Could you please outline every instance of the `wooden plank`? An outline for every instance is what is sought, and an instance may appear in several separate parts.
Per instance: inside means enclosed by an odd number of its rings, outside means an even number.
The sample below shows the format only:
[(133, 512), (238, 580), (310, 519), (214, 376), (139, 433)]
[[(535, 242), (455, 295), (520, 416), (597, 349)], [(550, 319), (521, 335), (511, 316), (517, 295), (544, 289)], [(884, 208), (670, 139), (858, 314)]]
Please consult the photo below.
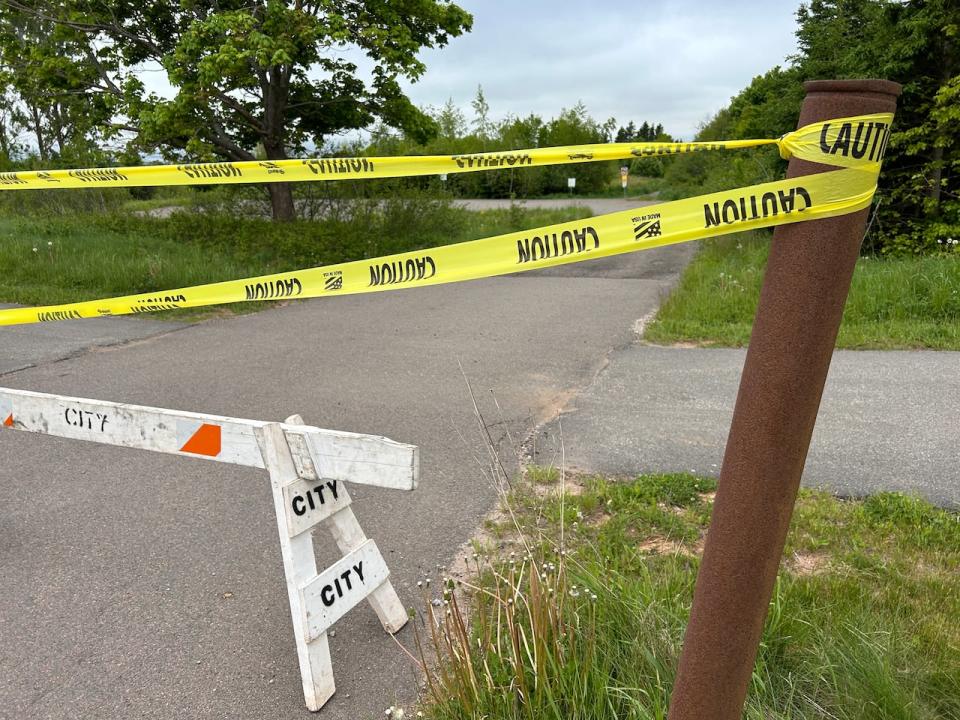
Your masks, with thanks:
[[(419, 477), (419, 447), (397, 443), (372, 436), (354, 436), (354, 441), (348, 444), (343, 442), (331, 435), (312, 432), (303, 434), (307, 450), (306, 456), (310, 459), (316, 476), (324, 478), (342, 478), (350, 482), (404, 490), (416, 490)], [(296, 428), (290, 428), (289, 432), (296, 432)]]
[(299, 478), (282, 488), (288, 530), (291, 536), (307, 531), (335, 513), (351, 505), (351, 499), (343, 482), (336, 480), (306, 480)]
[[(55, 436), (260, 468), (266, 467), (255, 434), (266, 422), (0, 388), (0, 430), (9, 428)], [(420, 454), (415, 446), (396, 442), (382, 437), (321, 429), (309, 426), (283, 424), (283, 429), (299, 475), (306, 480), (329, 479), (406, 490), (416, 489)], [(316, 473), (319, 465), (322, 475)]]
[(328, 641), (326, 633), (320, 633), (311, 638), (306, 637), (305, 611), (300, 588), (317, 574), (316, 564), (311, 533), (292, 534), (287, 526), (287, 514), (283, 489), (301, 480), (280, 424), (270, 424), (256, 430), (270, 476), (283, 563), (304, 695), (307, 707), (312, 711), (318, 711), (336, 691)]
[[(386, 579), (368, 595), (367, 600), (378, 616), (384, 629), (391, 634), (396, 633), (405, 625), (409, 618), (390, 580)], [(346, 555), (358, 549), (367, 542), (367, 538), (351, 507), (345, 505), (331, 515), (327, 524), (330, 531), (342, 554)], [(287, 418), (287, 423), (298, 426), (303, 422), (301, 416), (293, 415)], [(414, 478), (418, 475), (418, 466), (419, 458), (418, 453), (415, 457)]]
[[(409, 619), (408, 614), (389, 579), (387, 579), (368, 596), (368, 602), (377, 614), (385, 630), (392, 634), (401, 629)], [(347, 507), (332, 516), (327, 524), (341, 552), (346, 555), (367, 543), (367, 538), (351, 507)]]
[(305, 609), (304, 625), (308, 641), (320, 636), (351, 609), (364, 600), (375, 590), (386, 581), (389, 575), (389, 570), (373, 540), (367, 540), (358, 548), (305, 584), (300, 591), (302, 600), (301, 605)]

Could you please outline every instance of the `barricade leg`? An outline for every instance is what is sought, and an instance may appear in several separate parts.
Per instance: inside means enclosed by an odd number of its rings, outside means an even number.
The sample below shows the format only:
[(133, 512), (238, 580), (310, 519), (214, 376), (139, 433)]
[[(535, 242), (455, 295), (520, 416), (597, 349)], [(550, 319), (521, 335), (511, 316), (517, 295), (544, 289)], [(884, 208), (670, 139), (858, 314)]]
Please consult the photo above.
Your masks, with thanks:
[[(388, 633), (393, 634), (400, 630), (408, 620), (408, 614), (398, 596), (390, 580), (388, 578), (368, 596), (367, 600), (377, 615), (383, 627)], [(349, 505), (335, 513), (326, 521), (336, 543), (342, 554), (346, 555), (356, 550), (368, 540), (352, 509)], [(286, 424), (297, 425), (304, 425), (303, 418), (299, 415), (294, 415), (286, 419)], [(322, 468), (317, 466), (315, 469), (318, 477), (323, 477)], [(314, 457), (314, 465), (318, 464)], [(279, 506), (278, 513), (283, 509)]]
[[(376, 613), (384, 629), (391, 634), (398, 632), (408, 621), (408, 614), (398, 596), (390, 580), (388, 578), (367, 597), (368, 602)], [(328, 521), (330, 530), (341, 552), (345, 555), (357, 549), (367, 541), (366, 537), (351, 507), (346, 507), (330, 517)]]
[(318, 711), (336, 691), (330, 656), (327, 634), (323, 633), (311, 641), (307, 641), (300, 587), (318, 575), (311, 532), (303, 532), (291, 537), (288, 527), (283, 491), (283, 487), (300, 479), (283, 430), (279, 424), (269, 424), (257, 432), (265, 464), (270, 476), (282, 556), (306, 706), (312, 711)]

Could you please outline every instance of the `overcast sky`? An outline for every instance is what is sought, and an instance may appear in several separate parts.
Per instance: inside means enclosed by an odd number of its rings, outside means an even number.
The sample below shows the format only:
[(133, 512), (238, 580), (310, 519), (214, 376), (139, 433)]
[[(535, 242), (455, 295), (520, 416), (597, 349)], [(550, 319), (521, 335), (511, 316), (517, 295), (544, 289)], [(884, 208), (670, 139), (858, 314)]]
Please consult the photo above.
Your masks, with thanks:
[[(450, 98), (472, 119), (470, 105), (478, 86), (482, 86), (494, 120), (533, 112), (547, 119), (583, 100), (592, 116), (601, 122), (613, 116), (621, 126), (630, 121), (662, 123), (666, 131), (677, 138), (691, 139), (697, 129), (757, 75), (762, 74), (795, 52), (795, 12), (801, 0), (734, 0), (722, 3), (705, 0), (596, 0), (592, 2), (567, 0), (458, 0), (474, 16), (473, 32), (452, 40), (446, 48), (423, 51), (427, 72), (418, 82), (405, 87), (415, 104), (440, 107)], [(148, 88), (169, 96), (171, 89), (158, 67), (142, 76)], [(344, 53), (359, 65), (362, 77), (371, 63), (357, 51)]]
[(690, 140), (698, 125), (720, 109), (755, 76), (765, 72), (795, 52), (795, 12), (801, 0), (747, 0), (727, 2), (656, 0), (574, 2), (569, 0), (460, 0), (459, 4), (474, 15), (473, 32), (452, 40), (447, 47), (422, 53), (428, 69), (424, 77), (408, 89), (415, 103), (440, 106), (449, 98), (466, 110), (480, 84), (495, 118), (532, 112), (548, 117), (582, 99), (595, 119), (613, 117), (622, 125), (631, 120), (661, 122), (670, 134)]

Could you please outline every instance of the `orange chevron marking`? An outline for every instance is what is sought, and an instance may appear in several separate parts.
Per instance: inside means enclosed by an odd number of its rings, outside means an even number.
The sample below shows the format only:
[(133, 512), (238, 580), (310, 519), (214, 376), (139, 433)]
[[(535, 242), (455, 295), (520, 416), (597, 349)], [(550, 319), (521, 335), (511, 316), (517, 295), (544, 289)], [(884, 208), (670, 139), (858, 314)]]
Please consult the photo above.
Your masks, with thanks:
[(12, 412), (4, 421), (3, 424), (6, 427), (13, 427), (14, 424), (14, 420)]
[(221, 428), (219, 425), (207, 424), (202, 424), (190, 439), (181, 447), (181, 452), (185, 452), (193, 454), (215, 457), (219, 455), (221, 451)]

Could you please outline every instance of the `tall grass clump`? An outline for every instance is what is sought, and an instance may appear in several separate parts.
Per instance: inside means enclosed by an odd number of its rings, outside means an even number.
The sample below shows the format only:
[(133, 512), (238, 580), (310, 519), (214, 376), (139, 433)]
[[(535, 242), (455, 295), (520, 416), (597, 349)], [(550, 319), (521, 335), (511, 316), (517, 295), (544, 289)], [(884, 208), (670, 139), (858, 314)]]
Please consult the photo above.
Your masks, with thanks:
[[(591, 477), (545, 483), (539, 470), (531, 481), (515, 481), (504, 496), (505, 514), (487, 527), (492, 539), (475, 543), (468, 570), (457, 579), (443, 578), (436, 597), (425, 584), (417, 642), (419, 662), (425, 673), (422, 713), (437, 720), (614, 720), (652, 720), (666, 717), (715, 486), (714, 481), (685, 474), (643, 476), (627, 482)], [(925, 720), (960, 718), (960, 557), (960, 519), (919, 499), (887, 492), (863, 501), (840, 501), (823, 492), (803, 492), (769, 610), (744, 713), (748, 719)]]

